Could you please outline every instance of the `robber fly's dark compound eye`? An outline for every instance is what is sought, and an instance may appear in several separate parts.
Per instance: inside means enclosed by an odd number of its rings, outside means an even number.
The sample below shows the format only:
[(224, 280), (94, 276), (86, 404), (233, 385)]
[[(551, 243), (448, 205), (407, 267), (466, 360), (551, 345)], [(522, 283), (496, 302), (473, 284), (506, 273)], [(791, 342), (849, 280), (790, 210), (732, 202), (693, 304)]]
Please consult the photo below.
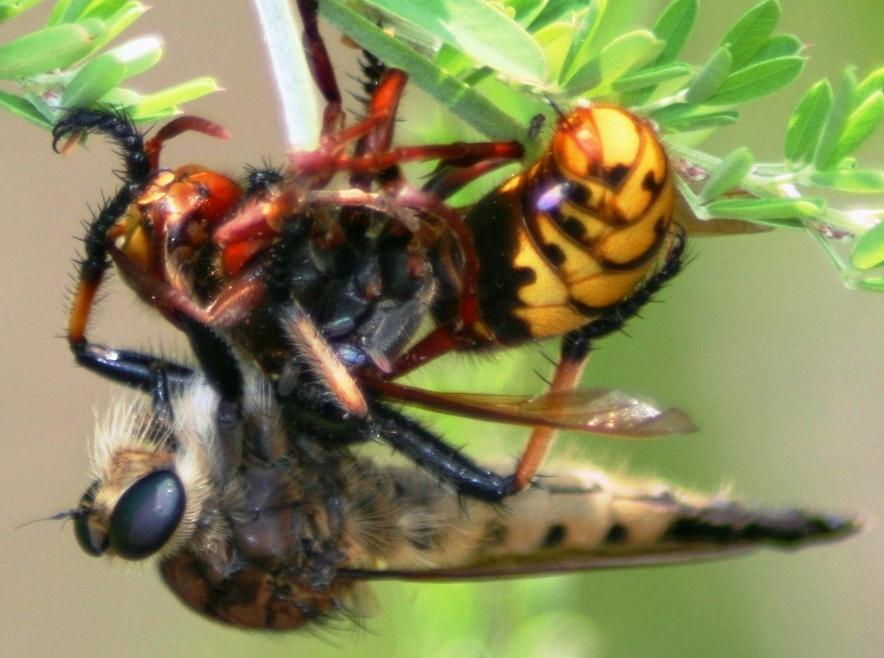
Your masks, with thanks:
[(173, 534), (183, 515), (185, 507), (185, 490), (178, 476), (172, 471), (160, 470), (143, 477), (130, 486), (120, 498), (110, 518), (109, 542), (116, 554), (129, 559), (139, 559), (147, 557), (162, 547)]
[(106, 531), (94, 524), (94, 517), (90, 512), (99, 484), (96, 480), (82, 496), (74, 517), (75, 536), (82, 549), (89, 555), (98, 557), (102, 555), (108, 546), (108, 539)]

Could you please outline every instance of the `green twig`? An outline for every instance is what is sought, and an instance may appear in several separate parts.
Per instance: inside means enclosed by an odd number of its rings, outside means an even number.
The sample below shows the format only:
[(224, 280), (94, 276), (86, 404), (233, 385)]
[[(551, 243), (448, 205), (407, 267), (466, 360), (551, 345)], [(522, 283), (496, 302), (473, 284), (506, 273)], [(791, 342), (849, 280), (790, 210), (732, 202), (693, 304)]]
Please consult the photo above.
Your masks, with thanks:
[(281, 106), (288, 144), (292, 147), (303, 149), (312, 149), (318, 145), (320, 124), (315, 85), (308, 66), (301, 41), (299, 22), (292, 13), (288, 0), (253, 0), (269, 59)]

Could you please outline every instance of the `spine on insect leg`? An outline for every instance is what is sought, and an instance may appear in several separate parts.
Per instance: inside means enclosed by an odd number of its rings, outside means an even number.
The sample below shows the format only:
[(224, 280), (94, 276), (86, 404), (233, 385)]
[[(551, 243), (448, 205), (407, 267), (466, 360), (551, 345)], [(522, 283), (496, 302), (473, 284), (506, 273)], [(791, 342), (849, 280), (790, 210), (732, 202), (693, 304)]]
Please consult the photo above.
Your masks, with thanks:
[(660, 482), (625, 482), (590, 467), (566, 468), (560, 474), (542, 479), (538, 485), (506, 500), (501, 507), (444, 494), (437, 483), (413, 475), (397, 474), (398, 508), (396, 526), (402, 537), (379, 562), (384, 569), (412, 573), (432, 569), (434, 577), (473, 578), (699, 560), (738, 553), (760, 545), (791, 547), (847, 536), (860, 527), (854, 519), (796, 509), (759, 509), (736, 501), (725, 494), (701, 495)]

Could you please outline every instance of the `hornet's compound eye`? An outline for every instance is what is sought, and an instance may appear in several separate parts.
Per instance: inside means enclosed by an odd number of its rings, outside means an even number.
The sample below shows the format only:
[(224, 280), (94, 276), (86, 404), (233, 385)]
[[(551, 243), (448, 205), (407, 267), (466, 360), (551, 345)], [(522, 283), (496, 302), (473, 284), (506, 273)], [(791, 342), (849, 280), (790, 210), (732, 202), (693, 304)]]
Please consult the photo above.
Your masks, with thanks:
[(91, 509), (100, 482), (96, 481), (89, 488), (81, 498), (74, 520), (75, 536), (80, 546), (88, 555), (97, 557), (102, 555), (109, 545), (107, 533), (104, 529), (97, 526)]
[(116, 554), (127, 559), (141, 559), (153, 554), (165, 544), (177, 528), (185, 509), (186, 498), (183, 484), (174, 472), (160, 469), (138, 480), (123, 493), (114, 509), (110, 519), (109, 542)]

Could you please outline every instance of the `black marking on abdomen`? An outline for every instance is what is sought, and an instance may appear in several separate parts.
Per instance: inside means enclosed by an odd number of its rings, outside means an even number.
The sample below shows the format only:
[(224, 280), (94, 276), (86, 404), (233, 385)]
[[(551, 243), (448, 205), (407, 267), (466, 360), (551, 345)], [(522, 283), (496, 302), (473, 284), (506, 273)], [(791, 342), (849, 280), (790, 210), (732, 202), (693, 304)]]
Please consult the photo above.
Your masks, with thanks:
[(558, 222), (564, 232), (570, 237), (578, 241), (582, 242), (586, 232), (586, 227), (580, 220), (573, 216), (568, 215)]
[(544, 255), (550, 263), (552, 265), (557, 268), (561, 266), (566, 260), (565, 252), (557, 245), (552, 243), (542, 245), (542, 251)]
[(649, 170), (646, 174), (642, 182), (642, 188), (651, 193), (654, 200), (660, 193), (666, 180), (666, 174), (661, 181), (657, 181), (655, 176), (653, 170)]
[(604, 544), (613, 545), (621, 544), (627, 541), (628, 537), (628, 529), (623, 525), (615, 522), (609, 529), (604, 539)]
[(769, 512), (750, 512), (738, 504), (728, 503), (701, 510), (675, 521), (666, 532), (664, 540), (687, 542), (710, 542), (724, 544), (742, 541), (756, 541), (768, 540), (787, 543), (848, 531), (852, 527), (849, 521), (835, 517), (811, 516), (800, 510), (777, 510)]
[(562, 524), (555, 524), (550, 526), (542, 542), (541, 547), (544, 548), (553, 548), (558, 546), (567, 538), (567, 528)]
[(613, 188), (618, 187), (630, 172), (631, 168), (629, 165), (619, 164), (612, 167), (605, 169), (601, 172), (601, 178), (605, 183)]

